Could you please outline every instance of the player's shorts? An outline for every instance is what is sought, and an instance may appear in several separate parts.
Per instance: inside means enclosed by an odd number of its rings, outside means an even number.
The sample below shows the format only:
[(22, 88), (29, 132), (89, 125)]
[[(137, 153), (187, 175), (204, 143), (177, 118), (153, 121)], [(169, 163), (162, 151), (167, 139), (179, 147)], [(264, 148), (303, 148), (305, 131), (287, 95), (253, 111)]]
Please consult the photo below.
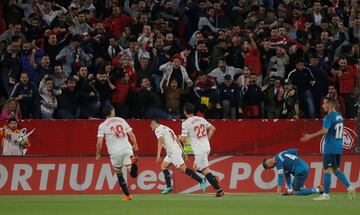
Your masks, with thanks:
[(342, 155), (340, 154), (324, 154), (323, 157), (323, 167), (324, 169), (331, 168), (339, 168), (341, 163), (341, 159)]
[(183, 164), (185, 163), (182, 156), (182, 151), (179, 147), (179, 149), (177, 149), (171, 152), (167, 153), (166, 158), (165, 156), (164, 161), (168, 163), (172, 163), (176, 168), (178, 168)]
[(294, 174), (293, 185), (293, 190), (295, 191), (299, 191), (303, 188), (305, 183), (308, 176), (308, 172), (306, 171), (303, 172), (295, 175)]
[(202, 152), (195, 154), (195, 162), (194, 162), (198, 171), (199, 170), (201, 171), (206, 168), (209, 167), (208, 156), (210, 152), (211, 151), (205, 151), (207, 152)]
[(118, 154), (111, 154), (110, 157), (111, 162), (113, 167), (117, 168), (121, 168), (124, 164), (126, 167), (130, 167), (132, 163), (131, 162), (131, 156), (133, 156), (133, 151), (131, 149), (127, 149), (122, 152)]

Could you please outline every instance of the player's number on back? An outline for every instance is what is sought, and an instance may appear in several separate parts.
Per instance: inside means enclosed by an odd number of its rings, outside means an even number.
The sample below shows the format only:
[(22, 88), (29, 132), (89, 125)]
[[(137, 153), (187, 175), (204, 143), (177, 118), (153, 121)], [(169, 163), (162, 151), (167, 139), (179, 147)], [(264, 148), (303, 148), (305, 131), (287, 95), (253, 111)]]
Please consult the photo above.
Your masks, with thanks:
[(335, 126), (335, 138), (337, 139), (341, 139), (343, 136), (343, 123), (337, 123)]
[(206, 136), (206, 130), (204, 124), (200, 124), (199, 126), (195, 126), (194, 129), (194, 130), (198, 139), (200, 139)]
[(115, 134), (117, 137), (121, 137), (121, 138), (125, 137), (124, 129), (123, 129), (122, 125), (118, 125), (110, 127), (111, 132)]
[(297, 158), (297, 156), (290, 154), (285, 154), (285, 156), (292, 160), (298, 159)]
[(176, 140), (175, 137), (176, 137), (174, 133), (170, 130), (169, 131), (170, 135), (174, 141)]

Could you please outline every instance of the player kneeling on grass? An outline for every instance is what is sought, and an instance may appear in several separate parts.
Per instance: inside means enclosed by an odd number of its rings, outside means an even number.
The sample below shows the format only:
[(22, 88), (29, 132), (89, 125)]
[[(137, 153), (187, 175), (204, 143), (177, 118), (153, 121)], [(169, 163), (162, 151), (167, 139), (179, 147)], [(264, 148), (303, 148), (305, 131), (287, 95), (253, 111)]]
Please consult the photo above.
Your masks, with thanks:
[[(119, 117), (115, 117), (115, 112), (114, 108), (110, 105), (103, 107), (103, 113), (106, 118), (104, 122), (99, 125), (98, 132), (97, 148), (96, 159), (99, 160), (103, 141), (105, 138), (108, 151), (111, 161), (113, 167), (116, 173), (118, 178), (119, 184), (125, 195), (122, 200), (127, 201), (132, 199), (128, 190), (127, 185), (122, 173), (122, 166), (125, 165), (130, 174), (133, 178), (137, 177), (137, 158), (133, 154), (133, 150), (137, 152), (138, 148), (136, 138), (131, 128), (125, 120)], [(132, 144), (131, 146), (130, 141)]]
[[(315, 193), (322, 193), (323, 191), (321, 186), (314, 188), (308, 189), (310, 188), (304, 188), (304, 184), (308, 176), (309, 168), (306, 162), (299, 157), (298, 156), (297, 149), (290, 149), (280, 152), (276, 156), (272, 158), (268, 158), (263, 160), (263, 165), (264, 169), (271, 169), (276, 167), (278, 171), (278, 182), (277, 193), (281, 195), (281, 190), (283, 181), (285, 175), (286, 183), (288, 188), (287, 192), (283, 193), (282, 195), (307, 195)], [(291, 183), (291, 175), (295, 176)]]
[(169, 172), (168, 167), (172, 164), (184, 173), (188, 175), (198, 182), (199, 182), (204, 193), (206, 190), (206, 179), (198, 176), (194, 171), (190, 169), (185, 166), (184, 157), (186, 161), (186, 155), (181, 144), (174, 133), (173, 130), (166, 126), (160, 124), (158, 120), (152, 120), (150, 126), (153, 132), (154, 131), (158, 141), (158, 145), (156, 163), (160, 162), (161, 160), (160, 154), (163, 146), (166, 151), (166, 156), (161, 164), (161, 168), (164, 175), (167, 187), (165, 189), (161, 194), (167, 194), (173, 191), (171, 183), (171, 177)]

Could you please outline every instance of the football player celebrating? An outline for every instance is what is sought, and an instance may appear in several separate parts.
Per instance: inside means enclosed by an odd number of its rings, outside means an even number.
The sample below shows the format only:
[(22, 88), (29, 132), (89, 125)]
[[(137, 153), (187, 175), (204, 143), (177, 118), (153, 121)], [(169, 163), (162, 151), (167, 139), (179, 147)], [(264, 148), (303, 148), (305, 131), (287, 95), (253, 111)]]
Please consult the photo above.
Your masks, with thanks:
[(340, 113), (336, 111), (337, 102), (335, 98), (329, 97), (323, 100), (322, 107), (327, 114), (324, 119), (322, 129), (314, 133), (310, 134), (304, 134), (300, 141), (304, 142), (310, 140), (315, 137), (325, 135), (324, 139), (323, 152), (324, 183), (324, 193), (319, 197), (313, 200), (331, 200), (329, 195), (331, 180), (331, 173), (335, 174), (342, 184), (347, 188), (348, 192), (348, 199), (355, 199), (355, 189), (351, 187), (349, 181), (340, 169), (341, 158), (342, 156), (343, 132), (343, 119)]
[[(307, 195), (315, 193), (322, 193), (324, 189), (320, 186), (313, 188), (304, 188), (305, 182), (308, 176), (309, 168), (306, 162), (299, 157), (298, 156), (297, 149), (289, 149), (281, 152), (276, 155), (276, 156), (272, 158), (268, 158), (263, 160), (263, 165), (264, 169), (271, 169), (276, 167), (278, 174), (278, 182), (277, 193), (281, 195), (281, 190), (283, 183), (284, 176), (285, 176), (286, 182), (288, 188), (287, 192), (283, 193), (283, 195)], [(295, 176), (291, 183), (291, 175)]]
[(209, 167), (208, 156), (210, 152), (210, 145), (209, 141), (213, 135), (215, 131), (215, 127), (202, 117), (194, 116), (194, 106), (190, 103), (186, 103), (184, 106), (184, 113), (187, 119), (182, 123), (182, 132), (179, 136), (179, 140), (184, 143), (187, 137), (189, 138), (189, 141), (194, 153), (195, 158), (194, 167), (197, 171), (201, 172), (217, 192), (216, 193), (216, 197), (220, 197), (224, 196), (224, 192), (219, 185), (218, 181), (211, 171)]
[[(127, 185), (122, 173), (122, 166), (125, 165), (130, 174), (133, 178), (137, 177), (137, 164), (136, 166), (137, 158), (133, 154), (133, 150), (137, 152), (138, 147), (135, 135), (132, 130), (132, 129), (125, 120), (119, 117), (115, 117), (115, 112), (114, 108), (110, 105), (103, 107), (103, 113), (106, 117), (105, 121), (99, 125), (97, 137), (98, 137), (97, 144), (96, 160), (100, 160), (100, 153), (102, 146), (104, 138), (105, 138), (108, 151), (111, 161), (113, 167), (116, 173), (118, 178), (119, 184), (125, 195), (122, 200), (126, 201), (133, 200), (128, 190)], [(132, 144), (131, 146), (130, 141)]]
[(161, 161), (161, 157), (160, 157), (163, 146), (166, 151), (166, 156), (161, 164), (161, 168), (164, 175), (167, 187), (165, 189), (161, 194), (167, 194), (172, 192), (171, 177), (168, 168), (172, 163), (175, 167), (191, 177), (198, 182), (199, 182), (204, 193), (206, 190), (206, 179), (200, 177), (192, 170), (188, 168), (185, 164), (183, 157), (186, 159), (186, 155), (183, 149), (181, 144), (174, 133), (173, 130), (166, 126), (160, 124), (158, 120), (152, 120), (150, 124), (152, 131), (154, 131), (158, 141), (157, 154), (156, 161), (157, 163)]

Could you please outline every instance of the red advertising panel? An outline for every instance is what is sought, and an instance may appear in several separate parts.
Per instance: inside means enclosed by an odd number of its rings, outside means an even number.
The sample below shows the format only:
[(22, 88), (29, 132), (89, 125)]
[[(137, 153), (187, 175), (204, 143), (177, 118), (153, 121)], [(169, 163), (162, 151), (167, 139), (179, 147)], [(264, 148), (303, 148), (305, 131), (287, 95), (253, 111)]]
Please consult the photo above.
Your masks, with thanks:
[[(305, 143), (300, 143), (299, 140), (303, 133), (311, 133), (320, 129), (322, 124), (322, 120), (235, 120), (231, 121), (217, 120), (209, 120), (216, 128), (216, 132), (211, 140), (212, 154), (272, 154), (287, 148), (298, 148), (300, 153), (321, 153), (321, 138), (317, 138)], [(26, 120), (20, 122), (20, 126), (29, 130), (36, 129), (30, 137), (31, 146), (27, 153), (30, 155), (95, 155), (96, 136), (98, 125), (103, 121), (97, 120)], [(128, 120), (136, 135), (140, 149), (138, 154), (147, 155), (152, 155), (156, 153), (156, 141), (154, 133), (150, 129), (148, 120)], [(344, 130), (344, 153), (352, 153), (356, 151), (357, 136), (356, 131), (356, 121), (352, 120), (346, 120)], [(164, 120), (162, 123), (172, 128), (178, 135), (181, 131), (181, 120)], [(106, 154), (105, 146), (102, 153)]]
[[(108, 157), (102, 157), (100, 161), (96, 161), (94, 157), (29, 157), (19, 158), (4, 157), (0, 159), (0, 195), (47, 194), (110, 194), (121, 193), (116, 174), (112, 170)], [(264, 170), (262, 166), (262, 161), (265, 156), (211, 156), (209, 159), (213, 173), (219, 177), (221, 185), (226, 192), (236, 193), (243, 192), (275, 192), (277, 183), (277, 176), (273, 170)], [(160, 193), (165, 187), (164, 178), (160, 169), (160, 165), (155, 163), (155, 157), (140, 157), (139, 164), (139, 173), (137, 178), (133, 179), (127, 176), (128, 185), (131, 193)], [(342, 169), (351, 182), (352, 186), (356, 188), (360, 188), (360, 157), (357, 155), (349, 155), (343, 157)], [(175, 192), (184, 193), (189, 193), (200, 192), (200, 186), (188, 176), (176, 170), (171, 169)], [(310, 168), (309, 176), (305, 187), (314, 187), (322, 183), (322, 156), (301, 156), (308, 164)], [(333, 177), (331, 187), (331, 192), (346, 191), (342, 184)], [(215, 192), (209, 184), (207, 192)], [(191, 166), (191, 160), (186, 165)]]

